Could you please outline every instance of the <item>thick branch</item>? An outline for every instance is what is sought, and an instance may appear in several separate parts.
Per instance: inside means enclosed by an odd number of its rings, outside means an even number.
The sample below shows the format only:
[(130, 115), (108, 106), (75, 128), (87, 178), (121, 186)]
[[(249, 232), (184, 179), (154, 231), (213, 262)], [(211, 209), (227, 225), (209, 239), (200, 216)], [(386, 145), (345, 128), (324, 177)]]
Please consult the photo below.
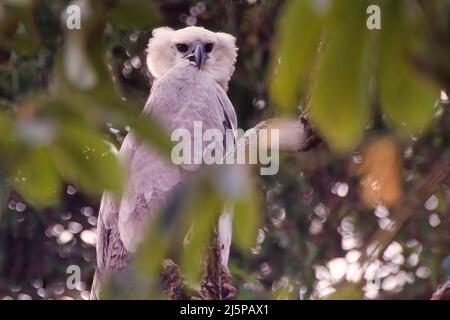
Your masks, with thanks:
[[(308, 151), (317, 145), (321, 140), (313, 131), (307, 120), (303, 115), (297, 119), (279, 118), (274, 118), (261, 122), (253, 128), (248, 130), (245, 134), (237, 143), (234, 152), (236, 153), (243, 149), (248, 147), (254, 136), (258, 137), (259, 132), (264, 129), (270, 132), (272, 130), (278, 130), (279, 136), (279, 150), (294, 152)], [(268, 140), (264, 146), (270, 147), (270, 140)]]
[(187, 298), (184, 291), (184, 285), (183, 280), (181, 276), (179, 268), (173, 261), (169, 259), (165, 259), (162, 263), (162, 270), (161, 275), (163, 286), (163, 291), (169, 299), (174, 300), (183, 300)]

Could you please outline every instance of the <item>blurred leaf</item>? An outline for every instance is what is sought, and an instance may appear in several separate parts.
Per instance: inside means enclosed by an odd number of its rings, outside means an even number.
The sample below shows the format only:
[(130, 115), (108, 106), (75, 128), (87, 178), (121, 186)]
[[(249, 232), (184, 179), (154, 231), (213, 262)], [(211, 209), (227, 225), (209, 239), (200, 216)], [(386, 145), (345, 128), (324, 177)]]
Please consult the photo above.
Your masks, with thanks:
[[(171, 253), (179, 253), (181, 261), (180, 265), (184, 278), (191, 283), (198, 283), (203, 270), (203, 262), (206, 256), (207, 249), (210, 249), (211, 238), (223, 200), (218, 198), (212, 188), (206, 188), (200, 186), (201, 190), (197, 189), (198, 180), (190, 188), (189, 195), (183, 196), (181, 205), (176, 211), (175, 219), (170, 221), (170, 225), (167, 225), (167, 217), (163, 217), (159, 216), (151, 226), (143, 243), (139, 248), (135, 261), (135, 266), (140, 274), (149, 278), (159, 278), (162, 260)], [(153, 287), (149, 287), (147, 293), (146, 298), (156, 297), (157, 293)], [(164, 211), (159, 214), (172, 215)]]
[(442, 185), (438, 187), (436, 191), (436, 194), (439, 200), (439, 204), (437, 210), (437, 211), (442, 212), (447, 212), (449, 209), (449, 202), (445, 200), (448, 198), (446, 191), (446, 190), (443, 185)]
[(35, 34), (38, 35), (41, 45), (40, 49), (46, 48), (50, 52), (54, 52), (59, 43), (60, 38), (55, 35), (58, 35), (60, 31), (60, 12), (52, 9), (53, 7), (45, 0), (37, 0), (33, 2), (33, 20), (35, 29), (34, 30)]
[(143, 108), (132, 101), (121, 99), (118, 91), (111, 80), (111, 76), (101, 67), (96, 65), (97, 74), (100, 75), (100, 80), (98, 85), (93, 89), (86, 92), (79, 92), (78, 96), (79, 100), (70, 99), (66, 102), (75, 106), (78, 110), (89, 109), (89, 113), (98, 112), (98, 119), (104, 124), (105, 120), (117, 125), (125, 127), (129, 125), (141, 139), (150, 144), (163, 154), (169, 156), (172, 150), (173, 145), (167, 132), (160, 123), (149, 114), (140, 113)]
[(12, 128), (12, 119), (4, 113), (0, 112), (0, 144), (1, 146), (1, 142), (6, 140), (10, 137)]
[(414, 68), (412, 63), (412, 59), (415, 52), (412, 51), (413, 47), (417, 47), (418, 43), (416, 37), (422, 31), (413, 29), (409, 20), (408, 22), (401, 2), (395, 1), (389, 1), (386, 5), (383, 11), (384, 17), (381, 48), (380, 80), (380, 97), (382, 110), (386, 114), (388, 122), (399, 128), (411, 133), (421, 129), (430, 121), (432, 117), (434, 104), (439, 96), (439, 90), (430, 81), (426, 81)]
[(168, 135), (159, 122), (148, 115), (141, 115), (133, 122), (130, 124), (138, 136), (145, 141), (146, 141), (157, 149), (163, 154), (169, 156), (173, 148), (173, 144)]
[[(160, 277), (161, 264), (162, 260), (170, 256), (179, 261), (180, 268), (184, 278), (191, 284), (197, 284), (200, 280), (200, 276), (204, 270), (204, 263), (208, 250), (210, 250), (213, 233), (223, 208), (224, 199), (216, 190), (210, 179), (214, 176), (212, 171), (203, 171), (199, 175), (191, 177), (185, 186), (179, 190), (171, 202), (157, 214), (157, 218), (152, 222), (143, 243), (138, 250), (135, 261), (135, 266), (141, 275), (154, 279)], [(158, 296), (154, 288), (149, 288), (146, 298)]]
[[(134, 259), (133, 265), (136, 271), (138, 276), (145, 277), (145, 279), (150, 280), (144, 293), (134, 292), (133, 296), (128, 297), (132, 299), (160, 299), (161, 292), (160, 288), (156, 288), (155, 281), (160, 279), (161, 264), (166, 255), (170, 244), (170, 240), (167, 233), (163, 233), (161, 228), (160, 219), (156, 219), (155, 223), (152, 223), (150, 228), (146, 234), (145, 239), (139, 247)], [(123, 287), (119, 290), (123, 291)]]
[(363, 161), (358, 169), (358, 173), (361, 177), (361, 197), (366, 206), (371, 207), (380, 203), (387, 206), (393, 206), (399, 201), (402, 195), (401, 178), (401, 159), (397, 145), (393, 139), (388, 137), (381, 137), (371, 142), (364, 148), (363, 155)]
[[(169, 156), (171, 152), (173, 145), (168, 133), (157, 120), (146, 114), (138, 114), (143, 107), (138, 108), (129, 101), (125, 101), (120, 98), (116, 89), (113, 84), (109, 75), (105, 77), (102, 75), (98, 85), (93, 90), (85, 91), (81, 91), (75, 88), (63, 79), (59, 81), (57, 99), (61, 101), (60, 105), (64, 108), (71, 107), (76, 114), (84, 115), (91, 124), (98, 126), (104, 125), (105, 121), (111, 123), (115, 126), (120, 127), (130, 126), (141, 139), (154, 147), (163, 154)], [(65, 115), (53, 108), (60, 116), (65, 117)]]
[(347, 282), (342, 282), (344, 283), (341, 283), (335, 287), (336, 290), (337, 291), (326, 297), (327, 300), (361, 300), (363, 297), (363, 292), (361, 287), (359, 284)]
[(28, 54), (36, 51), (39, 47), (39, 38), (33, 18), (33, 7), (31, 1), (7, 1), (6, 6), (1, 4), (0, 5), (0, 46), (7, 47), (25, 54)]
[(202, 271), (201, 263), (204, 259), (206, 250), (210, 248), (212, 234), (217, 222), (218, 217), (222, 210), (223, 204), (223, 199), (217, 194), (213, 188), (203, 181), (196, 187), (190, 195), (181, 211), (183, 214), (183, 224), (184, 228), (192, 226), (192, 229), (186, 237), (190, 239), (186, 243), (181, 258), (181, 269), (187, 280), (194, 283), (199, 282)]
[(19, 24), (19, 15), (17, 11), (0, 3), (0, 47), (7, 48), (11, 45), (13, 36), (16, 32), (17, 28)]
[(20, 18), (20, 23), (18, 27), (17, 32), (14, 37), (12, 47), (13, 49), (26, 54), (30, 54), (36, 52), (41, 49), (40, 44), (40, 37), (35, 23), (34, 12), (34, 7), (31, 2), (24, 7), (23, 6), (19, 12)]
[(29, 154), (25, 155), (12, 172), (11, 176), (12, 182), (16, 190), (29, 202), (36, 207), (43, 207), (56, 204), (59, 199), (61, 188), (61, 184), (60, 180), (50, 156), (48, 152), (42, 148), (37, 148), (39, 149), (30, 150)]
[[(13, 40), (12, 47), (11, 46), (12, 49), (24, 54), (29, 54), (35, 52), (37, 48), (33, 43), (30, 36), (25, 32), (19, 31), (15, 36)], [(18, 29), (21, 30), (21, 28)]]
[[(68, 31), (66, 36), (63, 53), (56, 58), (54, 88), (57, 98), (67, 105), (84, 114), (88, 115), (87, 120), (98, 126), (107, 122), (124, 127), (130, 125), (141, 138), (168, 156), (172, 149), (172, 144), (167, 133), (162, 128), (151, 116), (138, 116), (143, 107), (137, 107), (133, 102), (124, 100), (112, 80), (110, 72), (106, 66), (107, 62), (111, 62), (109, 52), (105, 55), (105, 47), (103, 41), (99, 41), (99, 33), (103, 33), (104, 7), (97, 8), (98, 4), (91, 4), (91, 12), (82, 20), (85, 29)], [(142, 21), (144, 17), (147, 22), (152, 21), (152, 13), (156, 12), (153, 4), (147, 1), (135, 0), (133, 1), (119, 1), (112, 11), (117, 11), (121, 17), (126, 17), (136, 22)]]
[(1, 152), (0, 163), (1, 165), (7, 168), (11, 168), (11, 164), (16, 166), (16, 159), (22, 158), (25, 151), (25, 146), (21, 142), (16, 135), (16, 127), (13, 119), (8, 112), (4, 113), (0, 112), (0, 154)]
[(2, 0), (1, 2), (7, 5), (11, 6), (15, 6), (19, 7), (28, 6), (30, 3), (31, 5), (32, 0)]
[(160, 17), (158, 9), (154, 2), (145, 0), (119, 0), (117, 4), (113, 8), (110, 13), (110, 21), (130, 30), (140, 30), (151, 27), (155, 25), (160, 21)]
[(256, 187), (252, 186), (241, 198), (234, 202), (233, 212), (233, 240), (243, 252), (248, 252), (249, 248), (254, 245), (257, 235), (258, 229), (261, 224), (262, 213), (260, 204), (261, 200), (257, 191)]
[(271, 82), (270, 93), (275, 102), (285, 111), (293, 110), (298, 104), (298, 94), (300, 90), (301, 82), (305, 78), (306, 74), (310, 69), (314, 56), (317, 52), (319, 42), (324, 18), (327, 12), (327, 8), (322, 8), (313, 1), (306, 0), (304, 1), (290, 1), (286, 3), (284, 10), (279, 20), (279, 25), (277, 51), (272, 62), (271, 75)]
[(165, 254), (167, 250), (168, 242), (167, 235), (164, 235), (161, 231), (160, 224), (160, 220), (158, 218), (157, 223), (152, 224), (150, 229), (147, 233), (144, 241), (140, 246), (137, 255), (136, 253), (135, 265), (138, 271), (143, 274), (152, 276), (156, 277), (159, 275), (158, 272), (161, 267), (161, 263), (164, 258)]
[[(67, 70), (62, 67), (64, 59), (68, 59), (61, 54), (57, 59), (55, 77), (55, 93), (58, 99), (78, 112), (89, 116), (87, 120), (92, 122), (97, 125), (102, 125), (106, 122), (109, 122), (120, 127), (131, 126), (139, 137), (153, 146), (165, 155), (170, 155), (173, 145), (167, 133), (159, 123), (149, 115), (139, 114), (143, 107), (139, 107), (135, 101), (129, 101), (121, 98), (120, 93), (113, 82), (112, 77), (105, 65), (105, 58), (99, 46), (90, 53), (84, 52), (83, 55), (86, 59), (89, 73), (93, 76), (91, 85), (84, 87), (86, 85), (73, 85), (72, 81), (67, 81)], [(76, 37), (69, 41), (78, 41)], [(83, 46), (80, 50), (87, 50)], [(81, 81), (81, 78), (75, 81)]]
[(101, 194), (104, 189), (117, 193), (121, 191), (123, 175), (123, 171), (117, 157), (113, 152), (112, 148), (101, 136), (90, 130), (86, 127), (67, 123), (60, 130), (60, 135), (57, 140), (51, 147), (51, 152), (53, 159), (62, 175), (86, 191), (93, 194)]
[(11, 192), (11, 188), (8, 177), (1, 171), (0, 172), (0, 221), (4, 210), (5, 210), (8, 204), (9, 197)]
[(366, 20), (366, 1), (359, 1), (342, 0), (333, 3), (333, 10), (330, 23), (327, 28), (326, 44), (319, 61), (318, 70), (312, 90), (311, 101), (311, 118), (323, 135), (334, 149), (340, 150), (347, 149), (353, 146), (360, 138), (368, 117), (368, 105), (366, 93), (366, 87), (368, 82), (366, 68), (367, 62), (365, 58), (367, 47), (367, 30), (365, 26)]

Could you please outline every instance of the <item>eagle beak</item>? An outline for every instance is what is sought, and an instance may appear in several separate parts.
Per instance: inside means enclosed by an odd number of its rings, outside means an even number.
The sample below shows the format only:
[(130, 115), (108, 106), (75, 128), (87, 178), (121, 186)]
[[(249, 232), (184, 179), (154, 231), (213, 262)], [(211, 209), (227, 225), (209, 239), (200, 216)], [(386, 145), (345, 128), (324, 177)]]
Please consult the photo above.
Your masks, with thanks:
[(189, 61), (194, 62), (198, 69), (200, 69), (202, 65), (206, 62), (206, 55), (205, 51), (204, 44), (200, 42), (198, 42), (194, 44), (193, 52), (188, 57)]

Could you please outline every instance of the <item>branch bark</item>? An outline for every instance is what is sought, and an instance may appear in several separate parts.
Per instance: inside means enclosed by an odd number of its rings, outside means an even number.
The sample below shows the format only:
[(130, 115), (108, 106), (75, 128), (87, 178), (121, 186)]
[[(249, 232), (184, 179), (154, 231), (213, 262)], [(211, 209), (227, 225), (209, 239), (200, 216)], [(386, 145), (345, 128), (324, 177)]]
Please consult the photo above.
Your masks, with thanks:
[(184, 291), (184, 285), (182, 277), (178, 266), (170, 259), (165, 259), (162, 263), (162, 269), (161, 276), (163, 287), (163, 291), (170, 300), (185, 300), (187, 297)]
[(231, 284), (231, 276), (228, 270), (223, 265), (221, 259), (221, 253), (222, 249), (218, 240), (217, 231), (215, 231), (211, 241), (211, 244), (206, 261), (205, 273), (201, 285), (201, 300), (229, 300), (235, 297), (236, 290)]
[(450, 278), (443, 284), (438, 286), (437, 290), (434, 292), (430, 300), (443, 300), (447, 298), (448, 299), (450, 299), (450, 296), (446, 293), (450, 293)]
[[(248, 146), (251, 140), (251, 136), (258, 135), (259, 131), (263, 129), (269, 130), (278, 130), (279, 134), (279, 149), (283, 151), (292, 152), (304, 152), (313, 148), (321, 142), (321, 140), (314, 132), (309, 124), (306, 116), (302, 115), (298, 119), (280, 118), (275, 118), (263, 121), (258, 124), (253, 128), (248, 130), (245, 134), (237, 143), (234, 152), (239, 152), (243, 148)], [(270, 144), (268, 141), (268, 145), (270, 148)]]

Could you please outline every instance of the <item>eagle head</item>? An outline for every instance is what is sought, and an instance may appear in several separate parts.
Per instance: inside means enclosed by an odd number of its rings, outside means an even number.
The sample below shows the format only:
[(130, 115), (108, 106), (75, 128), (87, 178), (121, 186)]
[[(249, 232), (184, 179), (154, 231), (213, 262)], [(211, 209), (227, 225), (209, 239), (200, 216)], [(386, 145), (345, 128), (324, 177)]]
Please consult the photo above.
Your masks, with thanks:
[(234, 71), (238, 48), (236, 46), (236, 38), (226, 33), (218, 32), (213, 32), (201, 27), (192, 26), (177, 30), (167, 27), (160, 27), (153, 30), (151, 39), (149, 41), (147, 52), (147, 65), (149, 70), (153, 77), (157, 79), (161, 77), (174, 66), (182, 62), (188, 61), (193, 64), (201, 71), (205, 72), (215, 80), (220, 86), (226, 90), (230, 79)]

